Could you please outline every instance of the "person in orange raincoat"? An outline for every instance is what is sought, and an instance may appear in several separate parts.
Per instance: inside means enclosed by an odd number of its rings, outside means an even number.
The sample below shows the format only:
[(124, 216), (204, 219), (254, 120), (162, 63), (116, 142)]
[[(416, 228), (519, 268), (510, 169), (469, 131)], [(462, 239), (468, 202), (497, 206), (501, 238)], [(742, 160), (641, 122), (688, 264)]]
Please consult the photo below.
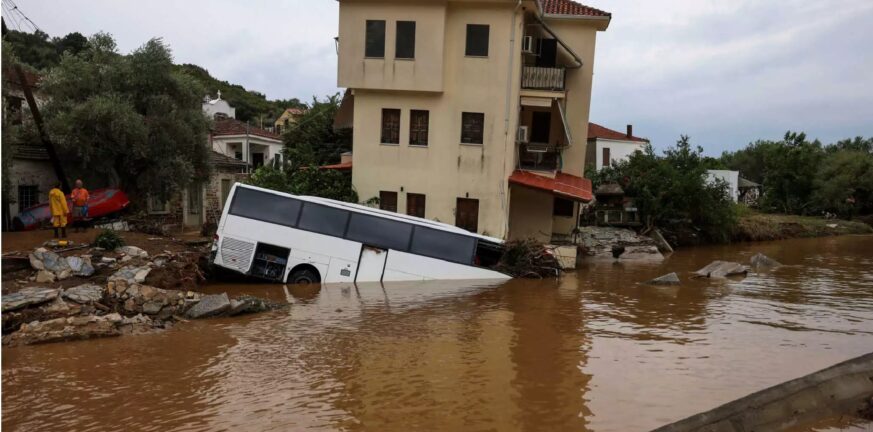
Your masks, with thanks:
[(78, 179), (75, 182), (75, 187), (70, 195), (72, 203), (72, 223), (76, 232), (85, 230), (85, 220), (87, 217), (89, 194), (88, 190), (84, 188), (82, 180)]
[(58, 238), (60, 228), (62, 238), (66, 238), (67, 215), (69, 211), (65, 194), (60, 189), (61, 185), (59, 181), (52, 190), (49, 191), (49, 205), (52, 218), (52, 222), (54, 229), (54, 238)]

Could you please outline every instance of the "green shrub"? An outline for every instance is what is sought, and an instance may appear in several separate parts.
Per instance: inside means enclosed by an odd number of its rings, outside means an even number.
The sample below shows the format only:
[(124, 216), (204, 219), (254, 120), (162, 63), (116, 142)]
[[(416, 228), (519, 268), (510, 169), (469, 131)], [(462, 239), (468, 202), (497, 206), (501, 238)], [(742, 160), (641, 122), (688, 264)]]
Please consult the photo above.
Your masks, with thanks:
[(103, 230), (96, 238), (94, 242), (94, 246), (109, 250), (114, 250), (119, 247), (124, 246), (125, 242), (115, 231), (109, 230)]

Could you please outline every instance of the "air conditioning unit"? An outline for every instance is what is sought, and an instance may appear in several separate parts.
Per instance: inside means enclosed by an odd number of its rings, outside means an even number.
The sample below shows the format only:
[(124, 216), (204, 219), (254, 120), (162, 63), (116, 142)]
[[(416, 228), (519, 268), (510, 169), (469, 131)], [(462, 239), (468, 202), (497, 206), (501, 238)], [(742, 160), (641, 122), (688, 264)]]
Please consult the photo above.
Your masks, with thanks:
[(534, 37), (532, 36), (524, 36), (522, 43), (522, 52), (525, 53), (534, 54), (535, 50)]
[(517, 142), (524, 143), (530, 142), (529, 141), (529, 130), (528, 126), (520, 126), (518, 127), (517, 136)]

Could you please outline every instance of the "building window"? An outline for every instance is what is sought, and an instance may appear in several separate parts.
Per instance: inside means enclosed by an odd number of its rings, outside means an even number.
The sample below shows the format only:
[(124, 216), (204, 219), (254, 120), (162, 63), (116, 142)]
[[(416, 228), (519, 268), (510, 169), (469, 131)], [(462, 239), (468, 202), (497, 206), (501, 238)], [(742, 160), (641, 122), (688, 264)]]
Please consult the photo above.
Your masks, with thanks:
[(385, 20), (367, 20), (366, 23), (365, 48), (365, 57), (372, 58), (384, 58), (385, 46)]
[(400, 109), (382, 109), (381, 143), (386, 144), (399, 144), (400, 118)]
[(407, 215), (419, 217), (424, 218), (425, 216), (426, 197), (424, 194), (408, 193), (407, 196)]
[(264, 154), (262, 153), (252, 153), (252, 164), (254, 168), (262, 167), (264, 164)]
[(478, 199), (461, 198), (457, 198), (456, 215), (456, 226), (467, 230), (474, 233), (478, 231), (478, 225), (479, 203)]
[(169, 214), (169, 200), (162, 200), (155, 196), (149, 196), (147, 203), (148, 214)]
[(573, 217), (574, 213), (574, 205), (573, 201), (561, 198), (555, 197), (553, 207), (553, 216), (569, 217)]
[(489, 25), (473, 24), (468, 24), (466, 34), (466, 48), (465, 52), (466, 56), (486, 57), (488, 56), (489, 34)]
[(380, 201), (380, 209), (393, 212), (397, 212), (397, 192), (384, 191), (380, 191), (379, 195)]
[(476, 113), (462, 112), (462, 120), (461, 143), (470, 144), (483, 144), (484, 117), (484, 113)]
[(605, 146), (602, 150), (602, 161), (601, 166), (603, 167), (607, 167), (611, 165), (611, 163), (610, 148), (606, 147)]
[(396, 25), (395, 58), (406, 59), (414, 59), (415, 55), (415, 31), (416, 23), (413, 21), (397, 21)]
[(409, 144), (419, 146), (428, 146), (429, 115), (429, 111), (425, 110), (410, 110), (410, 131)]
[(38, 204), (39, 198), (38, 196), (39, 190), (37, 185), (18, 185), (18, 205), (19, 211), (33, 206)]

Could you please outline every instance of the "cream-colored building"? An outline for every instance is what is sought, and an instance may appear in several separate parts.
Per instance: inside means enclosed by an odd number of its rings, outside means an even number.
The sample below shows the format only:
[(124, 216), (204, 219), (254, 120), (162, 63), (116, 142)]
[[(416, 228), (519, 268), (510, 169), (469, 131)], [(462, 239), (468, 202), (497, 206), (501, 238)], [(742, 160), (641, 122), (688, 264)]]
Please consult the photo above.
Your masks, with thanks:
[(608, 28), (610, 14), (567, 0), (422, 0), (416, 1), (340, 0), (338, 50), (338, 84), (353, 94), (353, 182), (362, 200), (378, 197), (382, 208), (454, 224), (483, 234), (505, 238), (533, 237), (547, 242), (553, 234), (568, 234), (577, 224), (579, 203), (591, 199), (590, 181), (583, 179), (596, 32)]
[(290, 125), (296, 124), (301, 117), (306, 113), (306, 110), (301, 108), (286, 108), (283, 112), (276, 120), (274, 123), (274, 132), (280, 135), (285, 132)]

